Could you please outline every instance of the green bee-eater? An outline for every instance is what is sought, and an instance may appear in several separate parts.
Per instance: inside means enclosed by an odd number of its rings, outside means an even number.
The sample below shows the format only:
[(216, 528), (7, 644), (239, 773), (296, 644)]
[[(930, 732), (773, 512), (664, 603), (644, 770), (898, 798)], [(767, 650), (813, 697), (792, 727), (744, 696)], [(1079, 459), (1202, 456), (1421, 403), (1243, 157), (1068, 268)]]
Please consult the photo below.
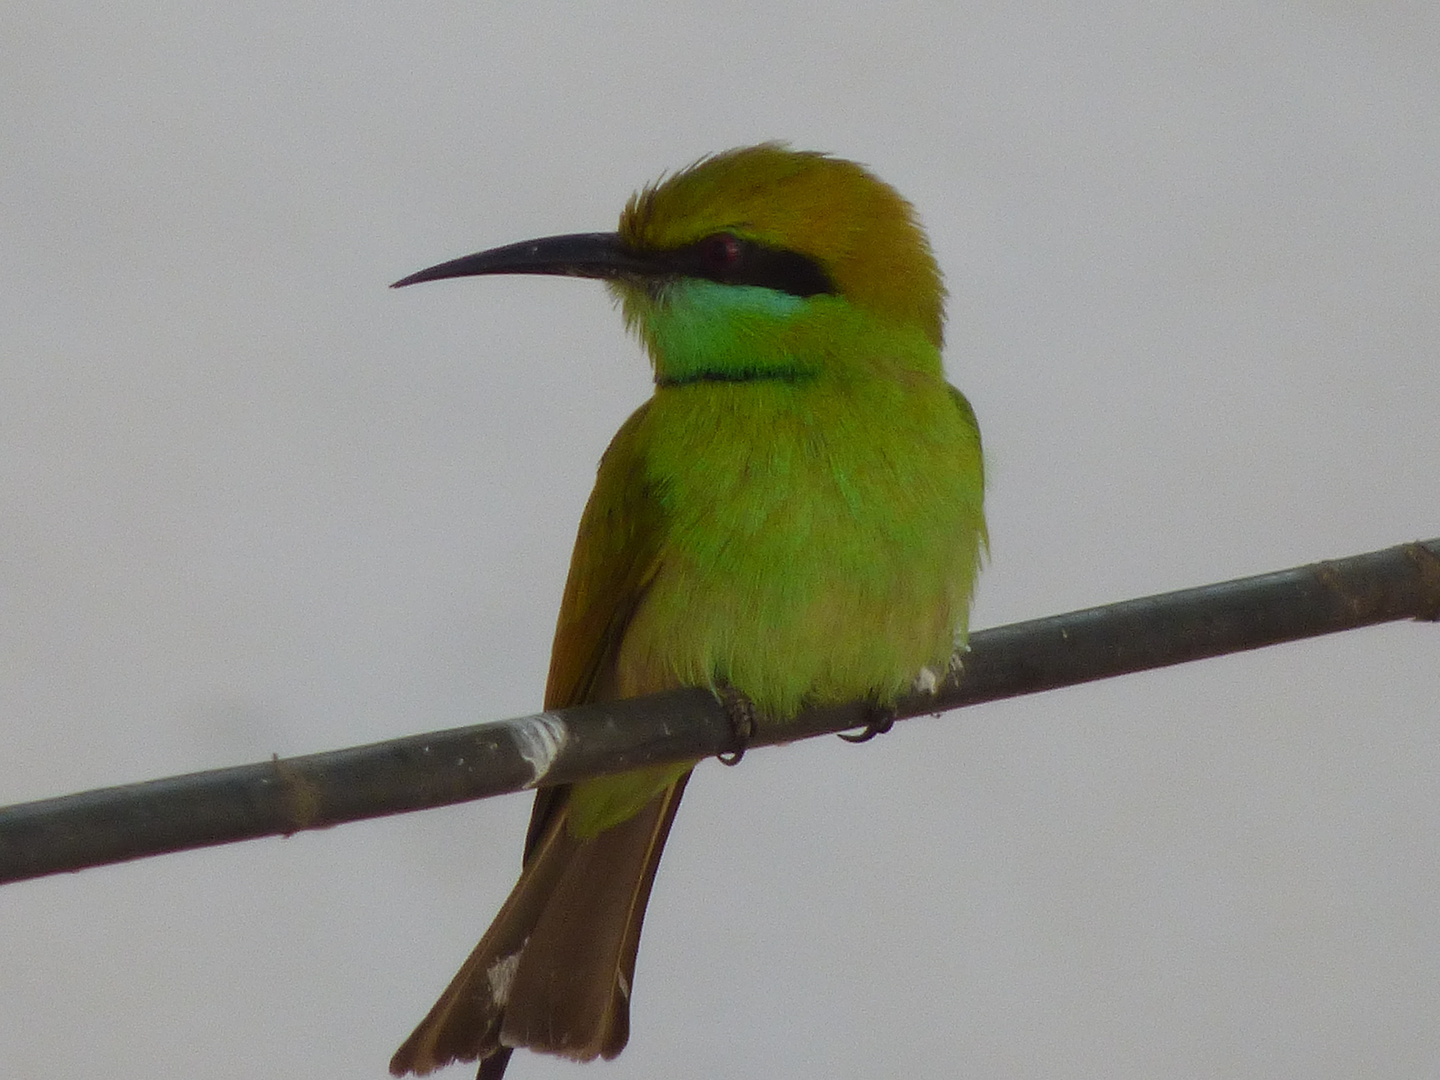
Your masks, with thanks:
[[(579, 530), (557, 626), (545, 698), (546, 709), (693, 685), (748, 698), (758, 724), (782, 725), (804, 705), (868, 698), (881, 709), (907, 689), (945, 672), (962, 637), (985, 536), (981, 444), (975, 417), (964, 397), (944, 380), (941, 359), (944, 288), (928, 243), (907, 201), (856, 163), (768, 144), (713, 155), (631, 197), (615, 232), (554, 237), (494, 249), (431, 268), (396, 284), (480, 274), (539, 273), (606, 280), (654, 364), (655, 392), (619, 430), (602, 460)], [(646, 901), (692, 762), (539, 791), (518, 882), (473, 954), (390, 1064), (396, 1076), (478, 1059), (480, 1080), (498, 1080), (516, 1046), (584, 1060), (617, 1055), (626, 1044), (632, 978)]]

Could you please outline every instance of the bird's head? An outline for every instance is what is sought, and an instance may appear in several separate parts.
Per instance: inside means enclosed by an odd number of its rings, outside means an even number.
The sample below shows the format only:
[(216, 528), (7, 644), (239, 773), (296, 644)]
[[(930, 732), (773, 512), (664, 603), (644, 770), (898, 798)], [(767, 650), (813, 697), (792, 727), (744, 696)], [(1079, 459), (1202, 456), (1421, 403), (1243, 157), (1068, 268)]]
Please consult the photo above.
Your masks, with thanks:
[(662, 385), (708, 379), (730, 381), (815, 374), (862, 338), (878, 333), (919, 346), (899, 350), (937, 358), (942, 341), (944, 291), (937, 265), (910, 205), (896, 191), (856, 163), (771, 143), (712, 155), (634, 195), (622, 213), (617, 232), (556, 236), (484, 251), (418, 272), (395, 285), (477, 274), (526, 273), (579, 276), (607, 280), (622, 303), (626, 321), (647, 346)]

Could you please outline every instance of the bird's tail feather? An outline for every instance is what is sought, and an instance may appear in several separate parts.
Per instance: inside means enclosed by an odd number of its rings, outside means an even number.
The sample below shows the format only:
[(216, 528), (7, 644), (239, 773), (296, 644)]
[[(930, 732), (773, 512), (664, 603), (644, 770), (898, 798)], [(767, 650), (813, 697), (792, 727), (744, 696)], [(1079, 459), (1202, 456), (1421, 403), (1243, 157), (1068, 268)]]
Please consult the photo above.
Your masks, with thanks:
[(424, 1019), (391, 1059), (392, 1074), (426, 1074), (453, 1061), (481, 1061), (479, 1080), (500, 1080), (511, 1048), (523, 1047), (582, 1060), (618, 1055), (628, 1039), (629, 996), (644, 913), (662, 850), (688, 776), (688, 772), (631, 818), (583, 841), (569, 833), (563, 801), (553, 812), (518, 881), (488, 931)]

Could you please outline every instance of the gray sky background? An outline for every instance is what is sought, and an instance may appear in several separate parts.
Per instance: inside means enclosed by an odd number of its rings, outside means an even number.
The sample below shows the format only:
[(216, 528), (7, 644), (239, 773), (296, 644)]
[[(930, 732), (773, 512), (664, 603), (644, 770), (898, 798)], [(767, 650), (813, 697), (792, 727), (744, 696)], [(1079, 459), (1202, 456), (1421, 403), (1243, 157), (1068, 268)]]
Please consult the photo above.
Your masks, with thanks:
[[(646, 366), (597, 285), (537, 279), (450, 282), (391, 294), (387, 282), (438, 260), (538, 234), (610, 228), (631, 189), (708, 151), (775, 137), (869, 162), (921, 209), (951, 288), (949, 372), (977, 406), (990, 456), (993, 550), (973, 621), (979, 627), (1440, 535), (1440, 6), (1422, 2), (1005, 3), (853, 5), (162, 3), (37, 3), (7, 14), (0, 61), (0, 803), (327, 748), (531, 711), (538, 704), (573, 531), (603, 445), (648, 391)], [(514, 1077), (1422, 1077), (1440, 1068), (1440, 637), (1412, 623), (906, 723), (863, 749), (826, 739), (699, 770), (671, 839), (641, 948), (630, 1049), (609, 1066), (516, 1058)], [(29, 1078), (374, 1078), (466, 954), (514, 880), (529, 799), (514, 798), (0, 888), (0, 1076)]]

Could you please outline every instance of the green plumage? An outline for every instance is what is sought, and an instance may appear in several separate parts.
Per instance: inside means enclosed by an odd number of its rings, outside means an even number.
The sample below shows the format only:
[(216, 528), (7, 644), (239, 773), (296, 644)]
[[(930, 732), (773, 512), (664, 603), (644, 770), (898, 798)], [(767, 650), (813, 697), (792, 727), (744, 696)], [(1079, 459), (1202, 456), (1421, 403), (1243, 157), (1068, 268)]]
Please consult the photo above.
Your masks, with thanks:
[[(984, 541), (981, 441), (972, 409), (943, 376), (940, 355), (943, 292), (938, 271), (908, 203), (855, 164), (769, 145), (711, 157), (631, 200), (616, 237), (557, 237), (553, 265), (510, 247), (447, 264), (429, 276), (513, 271), (580, 274), (608, 279), (655, 366), (656, 394), (621, 428), (606, 453), (579, 531), (552, 654), (546, 707), (628, 697), (678, 686), (728, 687), (750, 698), (762, 724), (782, 725), (805, 705), (860, 699), (885, 706), (924, 675), (943, 675), (962, 637)], [(524, 873), (495, 923), (425, 1021), (395, 1056), (392, 1070), (425, 1072), (452, 1059), (482, 1059), (481, 1080), (498, 1078), (514, 1045), (586, 1059), (617, 1054), (627, 1039), (630, 986), (645, 900), (690, 764), (642, 770), (541, 793), (532, 819)]]
[[(632, 539), (656, 560), (643, 600), (628, 622), (617, 665), (619, 698), (668, 685), (730, 685), (751, 698), (763, 721), (782, 722), (806, 703), (867, 698), (888, 704), (925, 669), (943, 675), (963, 629), (983, 537), (980, 439), (970, 408), (941, 377), (938, 352), (923, 336), (876, 329), (867, 317), (836, 301), (785, 334), (789, 366), (747, 373), (743, 381), (700, 379), (661, 388), (618, 434), (607, 454), (586, 521), (605, 515), (615, 482), (632, 485), (621, 499), (647, 506), (645, 533)], [(590, 798), (605, 802), (604, 822), (637, 810), (658, 789), (639, 776), (611, 778), (576, 787), (572, 827), (590, 832)], [(702, 338), (679, 365), (690, 372), (731, 352)], [(672, 353), (656, 362), (662, 373), (677, 362)]]

